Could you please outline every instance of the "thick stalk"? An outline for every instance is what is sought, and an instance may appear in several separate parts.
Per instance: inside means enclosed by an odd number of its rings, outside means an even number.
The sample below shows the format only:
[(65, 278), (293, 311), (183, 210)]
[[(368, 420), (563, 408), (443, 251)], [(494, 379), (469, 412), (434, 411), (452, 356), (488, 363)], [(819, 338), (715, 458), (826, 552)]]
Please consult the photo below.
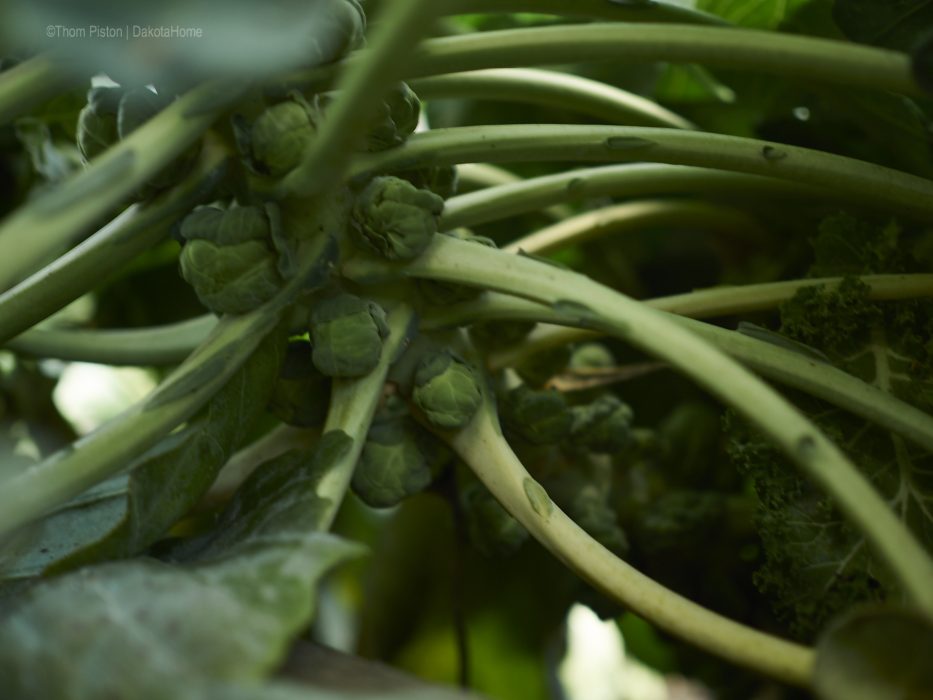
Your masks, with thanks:
[(22, 207), (4, 221), (0, 227), (0, 246), (5, 252), (0, 261), (0, 291), (6, 290), (83, 238), (91, 228), (98, 225), (151, 178), (202, 135), (226, 106), (243, 94), (246, 86), (215, 82), (196, 88), (179, 99), (91, 162), (87, 169), (73, 176), (57, 187)]
[(409, 84), (422, 99), (449, 98), (469, 98), (537, 104), (587, 115), (614, 124), (627, 124), (687, 129), (698, 128), (686, 119), (646, 98), (601, 82), (561, 72), (522, 68), (494, 69), (449, 74), (412, 80)]
[(390, 334), (384, 343), (379, 364), (371, 373), (357, 380), (335, 380), (329, 409), (323, 432), (340, 429), (353, 439), (353, 446), (339, 461), (332, 465), (317, 485), (316, 492), (319, 497), (329, 501), (328, 509), (321, 517), (322, 529), (328, 529), (336, 516), (349, 485), (369, 428), (383, 394), (383, 387), (391, 364), (396, 358), (408, 336), (413, 316), (411, 308), (402, 304), (387, 309)]
[(531, 534), (564, 563), (606, 594), (671, 633), (713, 654), (792, 684), (806, 686), (810, 683), (814, 657), (812, 650), (751, 629), (721, 616), (682, 597), (642, 574), (607, 550), (583, 530), (552, 502), (544, 490), (525, 469), (503, 438), (491, 399), (487, 396), (484, 404), (470, 423), (450, 439), (452, 447), (500, 502)]
[[(721, 350), (764, 377), (814, 396), (904, 437), (926, 450), (933, 451), (933, 417), (888, 393), (816, 358), (738, 332), (672, 314), (671, 320), (683, 325)], [(474, 302), (459, 304), (441, 313), (423, 318), (420, 326), (426, 330), (462, 325), (477, 320), (533, 321), (543, 324), (572, 324), (575, 319), (550, 307), (523, 299), (496, 293), (488, 293)], [(488, 369), (494, 372), (520, 363), (526, 358), (542, 350), (596, 339), (605, 334), (584, 329), (554, 325), (538, 325), (526, 339), (512, 347), (490, 353), (486, 359)]]
[[(773, 178), (697, 167), (660, 164), (625, 164), (578, 169), (506, 183), (483, 190), (460, 195), (447, 200), (440, 224), (442, 231), (464, 226), (469, 227), (547, 207), (555, 203), (610, 196), (631, 197), (702, 193), (733, 201), (738, 194), (744, 197), (800, 198), (827, 197), (826, 191)], [(476, 166), (459, 166), (458, 171)]]
[[(479, 163), (472, 164), (461, 164), (457, 165), (458, 185), (458, 191), (465, 192), (474, 192), (484, 189), (524, 182), (523, 178), (503, 168), (489, 164)], [(572, 210), (565, 205), (558, 204), (551, 206), (542, 205), (541, 213), (556, 221), (560, 221), (572, 215)], [(451, 198), (445, 204), (445, 214), (449, 204), (457, 198)]]
[[(651, 308), (580, 275), (538, 261), (439, 235), (421, 256), (401, 268), (406, 276), (466, 284), (523, 297), (550, 305), (578, 318), (577, 324), (609, 333), (673, 365), (736, 411), (756, 427), (833, 497), (846, 517), (855, 524), (902, 583), (908, 593), (921, 608), (933, 614), (933, 563), (923, 548), (854, 465), (811, 422), (768, 385), (706, 341)], [(344, 274), (366, 280), (367, 263), (345, 265)]]
[(40, 357), (50, 357), (70, 361), (139, 366), (178, 364), (209, 336), (218, 323), (218, 319), (210, 314), (186, 321), (156, 327), (122, 330), (93, 330), (31, 329), (8, 342), (4, 347), (15, 352)]
[(336, 87), (338, 91), (335, 101), (329, 108), (312, 147), (306, 158), (276, 186), (275, 193), (281, 197), (290, 195), (313, 196), (338, 183), (348, 165), (349, 155), (355, 151), (377, 115), (380, 103), (393, 82), (400, 79), (409, 64), (407, 58), (418, 41), (433, 28), (434, 21), (450, 0), (399, 0), (382, 5), (381, 21), (375, 28), (368, 48), (358, 53), (358, 59), (347, 63)]
[(416, 134), (400, 147), (358, 159), (350, 172), (355, 175), (405, 168), (479, 161), (500, 162), (572, 160), (617, 161), (644, 161), (699, 166), (773, 177), (827, 189), (852, 201), (929, 220), (933, 219), (933, 181), (870, 163), (810, 149), (766, 142), (761, 140), (698, 132), (635, 127), (524, 124), (449, 128)]
[(545, 254), (570, 245), (580, 244), (603, 236), (640, 231), (657, 227), (682, 226), (691, 230), (709, 230), (732, 235), (746, 241), (759, 240), (765, 235), (761, 225), (751, 216), (734, 208), (701, 201), (681, 200), (640, 200), (593, 210), (569, 218), (516, 240), (503, 249), (516, 254), (519, 250), (534, 254)]
[(123, 265), (167, 236), (171, 224), (212, 192), (222, 173), (227, 152), (220, 148), (206, 148), (195, 170), (173, 189), (145, 204), (132, 207), (74, 248), (12, 288), (0, 294), (0, 345), (23, 332), (105, 281), (109, 273), (120, 270)]
[(454, 7), (457, 13), (508, 13), (521, 12), (568, 16), (586, 17), (611, 21), (691, 23), (707, 25), (728, 25), (726, 21), (714, 15), (689, 8), (658, 1), (644, 2), (608, 2), (604, 0), (460, 0)]
[(6, 124), (22, 114), (26, 114), (35, 107), (55, 96), (77, 82), (76, 76), (67, 69), (63, 62), (48, 54), (39, 54), (5, 71), (0, 74), (0, 125)]
[(407, 74), (411, 78), (480, 69), (573, 63), (601, 60), (631, 63), (660, 61), (695, 63), (741, 71), (747, 70), (788, 77), (807, 82), (816, 81), (923, 96), (923, 91), (911, 76), (910, 57), (903, 53), (839, 41), (742, 28), (654, 24), (594, 23), (588, 24), (535, 27), (467, 34), (424, 41), (417, 49)]

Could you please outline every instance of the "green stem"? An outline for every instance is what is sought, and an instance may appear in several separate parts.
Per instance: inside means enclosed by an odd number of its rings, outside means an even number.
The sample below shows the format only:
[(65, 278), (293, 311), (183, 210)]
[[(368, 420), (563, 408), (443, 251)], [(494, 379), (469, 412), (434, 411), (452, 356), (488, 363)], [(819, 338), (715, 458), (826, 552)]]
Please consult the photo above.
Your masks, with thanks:
[(40, 54), (0, 73), (0, 125), (6, 124), (18, 116), (27, 113), (35, 107), (55, 96), (77, 82), (76, 78), (61, 61), (47, 54)]
[(815, 81), (896, 92), (920, 97), (924, 93), (912, 77), (909, 56), (903, 53), (840, 41), (741, 28), (655, 24), (591, 23), (587, 24), (534, 27), (475, 33), (427, 40), (417, 48), (407, 76), (411, 78), (489, 68), (549, 65), (605, 60), (639, 63), (655, 61), (697, 63), (734, 70), (748, 70), (789, 77), (808, 82)]
[[(448, 230), (462, 226), (473, 226), (543, 208), (555, 203), (609, 196), (630, 197), (706, 193), (734, 201), (737, 194), (745, 197), (762, 196), (792, 198), (826, 196), (825, 192), (774, 178), (686, 166), (628, 163), (579, 169), (508, 183), (476, 192), (460, 195), (447, 200), (440, 224), (441, 230)], [(459, 166), (459, 170), (474, 166)]]
[(762, 633), (725, 618), (682, 597), (645, 576), (604, 548), (560, 510), (525, 469), (503, 438), (492, 401), (487, 394), (484, 404), (471, 422), (451, 439), (452, 447), (500, 502), (539, 541), (563, 562), (609, 596), (671, 633), (710, 653), (792, 684), (809, 686), (815, 656), (811, 649)]
[(372, 125), (382, 99), (394, 81), (399, 80), (408, 64), (407, 57), (420, 39), (432, 29), (434, 22), (445, 6), (447, 0), (397, 0), (393, 3), (385, 4), (367, 49), (357, 53), (358, 59), (347, 63), (337, 85), (337, 97), (329, 108), (312, 147), (306, 158), (276, 186), (275, 191), (280, 198), (291, 195), (313, 196), (338, 183), (349, 163), (350, 156), (357, 148), (362, 138)]
[(734, 208), (701, 201), (681, 200), (639, 200), (593, 210), (569, 218), (516, 240), (503, 249), (508, 252), (516, 253), (520, 251), (535, 254), (545, 254), (570, 245), (580, 244), (607, 235), (640, 231), (657, 227), (684, 226), (694, 230), (711, 230), (737, 236), (747, 241), (761, 238), (765, 234), (759, 223), (751, 216)]
[[(421, 256), (401, 268), (406, 276), (466, 284), (519, 296), (550, 305), (577, 317), (577, 324), (606, 332), (670, 363), (739, 413), (769, 438), (809, 476), (830, 493), (842, 511), (862, 532), (902, 583), (905, 589), (921, 608), (933, 613), (933, 563), (923, 548), (859, 471), (831, 441), (771, 387), (697, 335), (674, 322), (660, 312), (597, 283), (587, 277), (531, 259), (439, 235)], [(343, 272), (352, 275), (352, 263)]]
[(337, 513), (349, 485), (369, 428), (383, 393), (383, 389), (390, 366), (397, 356), (408, 336), (413, 317), (413, 311), (403, 303), (387, 308), (390, 333), (384, 343), (379, 364), (371, 373), (357, 380), (334, 380), (331, 401), (323, 433), (338, 429), (349, 435), (353, 442), (352, 448), (336, 462), (320, 480), (316, 490), (318, 496), (329, 501), (329, 508), (321, 517), (322, 529), (329, 529)]
[(41, 357), (51, 357), (69, 361), (138, 366), (176, 364), (182, 361), (202, 342), (207, 338), (218, 323), (218, 318), (209, 314), (186, 321), (155, 327), (126, 330), (91, 330), (33, 329), (25, 332), (7, 343), (6, 348), (15, 352)]
[[(740, 333), (673, 314), (671, 320), (683, 325), (718, 348), (764, 377), (802, 391), (839, 407), (906, 438), (926, 450), (933, 451), (933, 417), (900, 400), (894, 396), (833, 366), (789, 349)], [(572, 324), (574, 319), (547, 306), (510, 296), (488, 292), (475, 301), (456, 305), (422, 319), (421, 327), (426, 330), (462, 325), (478, 320), (504, 320), (516, 322), (538, 322), (544, 324)], [(487, 368), (493, 372), (519, 364), (525, 359), (540, 351), (599, 338), (605, 334), (580, 328), (540, 325), (520, 344), (489, 354), (486, 359)]]
[(135, 206), (56, 260), (0, 295), (0, 346), (105, 281), (109, 273), (121, 269), (123, 265), (167, 236), (170, 225), (182, 215), (212, 193), (222, 173), (227, 153), (224, 149), (208, 147), (204, 151), (195, 171), (174, 188), (146, 204)]
[[(479, 163), (472, 164), (461, 164), (457, 166), (458, 184), (458, 191), (473, 192), (487, 188), (495, 188), (499, 186), (525, 182), (523, 178), (503, 168), (489, 164)], [(542, 205), (541, 213), (556, 221), (560, 221), (572, 215), (573, 211), (565, 205), (557, 205), (550, 206)], [(445, 215), (449, 204), (459, 198), (450, 198), (445, 204)]]
[(581, 160), (616, 161), (646, 161), (699, 166), (774, 177), (828, 189), (853, 201), (933, 220), (933, 182), (879, 165), (810, 149), (718, 134), (640, 127), (522, 124), (440, 129), (414, 135), (401, 147), (358, 158), (350, 173), (356, 175), (426, 166), (482, 161), (495, 162)]
[(538, 104), (563, 110), (572, 110), (614, 124), (630, 124), (667, 127), (681, 129), (693, 129), (698, 128), (687, 120), (652, 101), (638, 95), (601, 82), (561, 72), (522, 68), (495, 69), (449, 74), (412, 80), (409, 85), (422, 99), (451, 98), (466, 98), (500, 100)]
[(729, 25), (726, 21), (714, 15), (689, 8), (657, 1), (643, 2), (608, 2), (604, 0), (460, 0), (455, 7), (457, 14), (470, 13), (535, 13), (562, 16), (586, 17), (611, 21), (691, 23), (710, 25)]

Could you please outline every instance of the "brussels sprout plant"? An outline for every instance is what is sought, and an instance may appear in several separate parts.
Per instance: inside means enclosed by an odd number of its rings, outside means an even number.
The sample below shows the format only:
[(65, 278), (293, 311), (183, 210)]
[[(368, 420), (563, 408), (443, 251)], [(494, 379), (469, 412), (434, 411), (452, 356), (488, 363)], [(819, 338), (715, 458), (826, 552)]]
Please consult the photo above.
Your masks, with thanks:
[[(329, 0), (224, 4), (66, 8), (59, 2), (1, 9), (0, 135), (0, 698), (9, 699), (555, 698), (576, 696), (560, 666), (570, 606), (585, 604), (621, 632), (630, 659), (719, 697), (921, 698), (933, 688), (933, 37), (933, 11), (921, 0), (672, 1), (540, 0)], [(63, 372), (74, 362), (147, 368), (156, 388), (89, 431), (60, 414)], [(147, 41), (94, 42), (80, 32), (111, 17), (110, 33), (147, 23)], [(202, 27), (201, 44), (158, 39), (181, 20)]]

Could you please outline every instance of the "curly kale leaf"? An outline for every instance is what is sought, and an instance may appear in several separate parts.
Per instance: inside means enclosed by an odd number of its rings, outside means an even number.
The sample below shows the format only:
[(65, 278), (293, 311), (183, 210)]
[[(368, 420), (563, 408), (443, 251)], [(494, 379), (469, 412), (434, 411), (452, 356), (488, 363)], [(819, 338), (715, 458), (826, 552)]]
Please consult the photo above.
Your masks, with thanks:
[[(751, 476), (760, 501), (759, 530), (764, 547), (764, 563), (757, 573), (756, 584), (773, 599), (776, 609), (796, 635), (810, 639), (830, 617), (858, 601), (896, 598), (900, 592), (861, 534), (845, 520), (829, 496), (800, 476), (791, 464), (757, 435), (729, 419), (730, 454), (740, 469)], [(781, 308), (781, 335), (819, 350), (837, 367), (926, 412), (933, 412), (933, 301), (873, 302), (868, 297), (869, 287), (856, 277), (847, 277), (835, 290), (822, 286), (804, 288)], [(849, 456), (917, 537), (933, 552), (933, 455), (908, 444), (903, 438), (822, 401), (794, 394), (795, 403)], [(843, 215), (826, 219), (813, 243), (817, 260), (811, 271), (817, 274), (903, 272), (916, 268), (896, 224), (878, 228)]]

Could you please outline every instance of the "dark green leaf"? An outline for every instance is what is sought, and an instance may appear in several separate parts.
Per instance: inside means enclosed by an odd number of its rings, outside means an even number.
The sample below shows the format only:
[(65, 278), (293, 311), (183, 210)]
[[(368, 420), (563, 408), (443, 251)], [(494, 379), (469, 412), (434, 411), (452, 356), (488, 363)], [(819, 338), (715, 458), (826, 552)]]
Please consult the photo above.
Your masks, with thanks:
[(836, 0), (833, 9), (833, 17), (846, 36), (857, 42), (887, 47), (904, 51), (912, 51), (933, 29), (933, 3), (929, 0)]
[(785, 19), (812, 0), (757, 0), (753, 2), (746, 0), (699, 0), (696, 5), (697, 9), (705, 11), (718, 16), (736, 25), (750, 28), (763, 29), (776, 29)]

